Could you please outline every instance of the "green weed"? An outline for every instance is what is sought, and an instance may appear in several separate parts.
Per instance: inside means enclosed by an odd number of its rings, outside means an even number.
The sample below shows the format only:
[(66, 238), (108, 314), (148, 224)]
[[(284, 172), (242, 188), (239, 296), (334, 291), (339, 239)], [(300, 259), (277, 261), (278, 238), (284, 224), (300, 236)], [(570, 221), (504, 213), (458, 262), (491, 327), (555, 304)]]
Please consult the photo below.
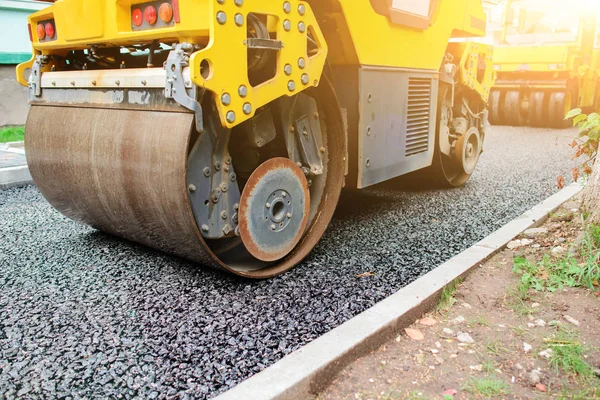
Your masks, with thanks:
[(458, 288), (462, 280), (458, 279), (451, 282), (443, 288), (440, 297), (440, 299), (436, 308), (436, 312), (441, 312), (448, 309), (453, 306), (456, 302), (454, 295)]
[(20, 126), (10, 127), (0, 128), (0, 143), (3, 143), (16, 141), (20, 141), (24, 140), (24, 127)]
[(473, 378), (466, 382), (462, 389), (475, 395), (479, 395), (488, 398), (496, 398), (500, 396), (507, 395), (510, 391), (509, 385), (505, 382), (495, 377), (487, 377), (483, 378)]

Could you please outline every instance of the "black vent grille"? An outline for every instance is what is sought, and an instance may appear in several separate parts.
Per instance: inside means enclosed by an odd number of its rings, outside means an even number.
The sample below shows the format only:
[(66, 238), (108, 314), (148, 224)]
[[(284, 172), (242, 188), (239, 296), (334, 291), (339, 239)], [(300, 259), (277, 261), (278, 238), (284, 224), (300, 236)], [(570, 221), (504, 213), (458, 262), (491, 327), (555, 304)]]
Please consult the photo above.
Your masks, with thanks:
[(408, 102), (407, 123), (407, 130), (405, 155), (409, 156), (427, 152), (429, 149), (430, 113), (432, 84), (432, 78), (409, 78)]

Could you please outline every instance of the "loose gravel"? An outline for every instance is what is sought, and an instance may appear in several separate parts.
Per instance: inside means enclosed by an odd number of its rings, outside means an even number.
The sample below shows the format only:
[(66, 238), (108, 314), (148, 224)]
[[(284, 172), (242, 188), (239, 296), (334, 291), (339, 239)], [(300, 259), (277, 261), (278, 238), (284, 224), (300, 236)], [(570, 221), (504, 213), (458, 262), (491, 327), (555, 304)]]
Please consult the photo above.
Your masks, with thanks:
[[(0, 191), (0, 398), (29, 397), (58, 398), (208, 398), (231, 387), (378, 302), (461, 251), (555, 192), (557, 176), (571, 171), (569, 140), (555, 137), (575, 132), (501, 127), (491, 129), (478, 170), (464, 188), (444, 191), (401, 191), (387, 187), (345, 192), (330, 230), (308, 259), (288, 274), (266, 281), (250, 282), (207, 269), (104, 234), (71, 221), (53, 210), (34, 187)], [(356, 278), (364, 272), (373, 272), (375, 276)]]

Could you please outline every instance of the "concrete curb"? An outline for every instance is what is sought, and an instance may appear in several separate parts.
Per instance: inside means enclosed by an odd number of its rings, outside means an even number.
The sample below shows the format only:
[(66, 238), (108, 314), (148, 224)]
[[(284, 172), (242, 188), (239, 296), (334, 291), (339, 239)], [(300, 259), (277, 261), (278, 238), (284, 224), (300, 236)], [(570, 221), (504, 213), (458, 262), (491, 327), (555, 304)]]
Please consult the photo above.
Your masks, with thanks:
[(11, 189), (9, 188), (24, 186), (28, 185), (33, 184), (33, 181), (27, 165), (12, 167), (0, 169), (0, 190)]
[(565, 188), (499, 229), (487, 237), (386, 299), (308, 344), (228, 391), (216, 397), (215, 400), (264, 399), (301, 399), (308, 398), (324, 389), (346, 365), (363, 355), (367, 354), (395, 336), (402, 329), (409, 325), (418, 317), (429, 310), (436, 303), (441, 289), (451, 282), (465, 275), (472, 269), (492, 256), (523, 231), (544, 221), (550, 213), (582, 190), (583, 185), (575, 183)]
[(12, 142), (2, 143), (0, 145), (0, 150), (10, 152), (22, 154), (25, 154), (24, 143), (24, 141), (20, 141), (16, 142)]

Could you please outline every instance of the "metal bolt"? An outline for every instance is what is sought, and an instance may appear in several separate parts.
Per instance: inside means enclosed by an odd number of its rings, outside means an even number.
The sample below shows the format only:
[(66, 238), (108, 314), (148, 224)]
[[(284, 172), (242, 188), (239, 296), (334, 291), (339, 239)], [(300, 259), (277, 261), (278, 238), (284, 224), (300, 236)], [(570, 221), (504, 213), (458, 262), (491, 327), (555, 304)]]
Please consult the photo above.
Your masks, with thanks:
[(228, 224), (226, 224), (223, 228), (222, 230), (225, 235), (229, 235), (227, 234), (231, 233), (232, 229), (230, 225)]
[(303, 136), (305, 136), (307, 139), (309, 135), (308, 132), (308, 131), (306, 127), (304, 127), (302, 132)]
[(202, 231), (206, 233), (209, 232), (209, 226), (205, 224), (203, 225), (202, 226)]
[(234, 0), (234, 4), (239, 7), (241, 7), (243, 4), (243, 0)]
[(307, 85), (309, 82), (309, 76), (307, 74), (303, 74), (301, 77), (301, 82), (305, 85)]
[(298, 63), (299, 68), (304, 69), (306, 65), (306, 62), (304, 58), (299, 58)]
[(221, 163), (218, 161), (217, 160), (214, 164), (214, 166), (215, 170), (219, 171), (221, 168)]
[(236, 213), (234, 213), (232, 217), (232, 221), (236, 224), (238, 223), (238, 214)]
[(236, 203), (234, 205), (234, 210), (237, 210), (235, 211), (239, 210), (239, 205), (240, 204)]
[(272, 224), (271, 227), (272, 230), (276, 230), (276, 225), (274, 224)]
[(289, 81), (287, 86), (289, 91), (291, 92), (295, 91), (296, 86), (294, 81)]
[(284, 199), (287, 195), (287, 193), (286, 192), (282, 192), (282, 194), (281, 194)]
[(284, 12), (289, 14), (291, 11), (291, 5), (289, 1), (285, 1), (283, 4), (283, 8)]
[(220, 216), (221, 216), (222, 219), (226, 219), (228, 218), (228, 214), (227, 211), (222, 211)]
[(288, 212), (286, 215), (286, 216), (289, 220), (290, 218), (291, 220), (292, 214)]
[(302, 4), (301, 3), (298, 7), (298, 11), (301, 16), (305, 15), (306, 9), (304, 5)]
[(290, 20), (286, 19), (287, 20), (284, 20), (283, 24), (284, 30), (289, 32), (291, 29), (291, 24)]
[(194, 192), (196, 191), (196, 186), (192, 184), (191, 183), (188, 187), (188, 190), (193, 193)]
[(224, 93), (221, 98), (221, 101), (223, 105), (227, 106), (231, 104), (231, 97), (229, 93)]
[(313, 115), (314, 118), (317, 119), (319, 118), (319, 116), (318, 112), (314, 112)]
[(227, 19), (226, 13), (222, 11), (219, 11), (216, 16), (217, 20), (219, 24), (223, 25), (226, 23)]
[(226, 114), (226, 118), (227, 122), (232, 123), (234, 123), (236, 119), (236, 115), (234, 111), (230, 111)]
[(286, 64), (284, 67), (284, 73), (289, 76), (290, 75), (292, 74), (293, 70), (292, 71), (292, 66), (290, 64)]
[(230, 174), (230, 180), (231, 182), (235, 182), (237, 178), (237, 177), (235, 173), (231, 173), (233, 174)]
[(320, 150), (321, 153), (325, 153), (326, 151), (327, 150), (323, 147), (321, 147)]
[(268, 210), (269, 208), (270, 210), (271, 204), (267, 202), (265, 206)]
[(209, 177), (211, 175), (211, 171), (209, 167), (205, 167), (203, 171), (205, 177)]
[(242, 26), (244, 23), (244, 19), (243, 15), (238, 13), (238, 14), (235, 15), (234, 20), (237, 26)]
[(223, 192), (227, 192), (228, 188), (227, 184), (226, 183), (222, 183), (220, 186), (221, 191)]
[(298, 28), (300, 33), (304, 33), (306, 31), (306, 27), (305, 23), (301, 21), (300, 23), (299, 21)]
[(252, 110), (252, 105), (249, 103), (245, 103), (243, 106), (243, 110), (244, 114), (248, 115), (251, 114)]
[(245, 98), (247, 96), (248, 92), (248, 90), (246, 86), (245, 85), (241, 85), (238, 90), (238, 93), (240, 97)]
[(218, 0), (216, 1), (220, 4), (224, 4), (225, 0)]

